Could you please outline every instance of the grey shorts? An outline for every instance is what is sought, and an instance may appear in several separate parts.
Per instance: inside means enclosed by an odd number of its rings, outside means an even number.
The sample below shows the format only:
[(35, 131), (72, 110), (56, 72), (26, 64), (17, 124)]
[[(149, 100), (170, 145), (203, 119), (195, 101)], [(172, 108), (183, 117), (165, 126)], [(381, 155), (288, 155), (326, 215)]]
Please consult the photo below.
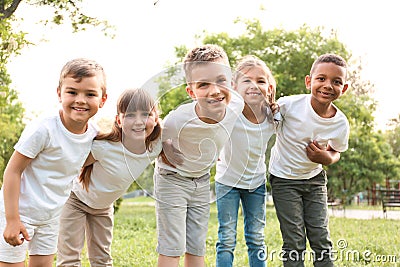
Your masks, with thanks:
[(196, 178), (183, 177), (172, 171), (159, 168), (155, 170), (154, 177), (156, 204), (157, 226), (158, 241), (157, 252), (162, 255), (169, 256), (180, 256), (186, 253), (198, 256), (204, 256), (206, 251), (206, 240), (210, 207), (210, 193), (209, 174)]

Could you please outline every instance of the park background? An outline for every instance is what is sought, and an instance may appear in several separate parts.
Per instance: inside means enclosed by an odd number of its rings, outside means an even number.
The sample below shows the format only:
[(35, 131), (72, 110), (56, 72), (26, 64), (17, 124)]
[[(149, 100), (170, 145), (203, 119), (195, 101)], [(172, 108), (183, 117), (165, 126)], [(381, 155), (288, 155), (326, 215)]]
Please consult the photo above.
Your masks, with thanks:
[[(164, 96), (160, 99), (164, 113), (186, 99), (179, 89), (180, 82), (171, 83), (171, 66), (180, 61), (186, 49), (204, 42), (214, 42), (223, 46), (230, 56), (233, 64), (238, 56), (248, 53), (254, 53), (265, 60), (278, 80), (278, 93), (290, 94), (304, 92), (303, 79), (316, 56), (323, 52), (337, 52), (347, 58), (352, 68), (352, 88), (338, 104), (349, 118), (352, 129), (349, 151), (343, 154), (340, 162), (328, 168), (330, 196), (350, 205), (355, 196), (362, 192), (366, 195), (377, 187), (398, 187), (399, 174), (400, 108), (398, 104), (399, 92), (395, 82), (397, 74), (395, 65), (399, 60), (399, 55), (395, 53), (399, 41), (395, 34), (399, 19), (395, 12), (395, 1), (338, 1), (334, 2), (308, 1), (247, 1), (243, 2), (221, 1), (108, 1), (102, 0), (60, 1), (22, 1), (11, 18), (1, 20), (2, 49), (1, 54), (1, 92), (0, 96), (2, 153), (0, 168), (3, 169), (25, 123), (34, 118), (52, 112), (57, 108), (56, 88), (60, 69), (67, 60), (81, 56), (94, 58), (104, 66), (108, 75), (109, 101), (96, 117), (101, 124), (102, 118), (113, 117), (116, 98), (127, 87), (147, 87), (157, 96)], [(340, 221), (332, 227), (336, 232), (345, 224), (345, 232), (335, 236), (335, 242), (341, 240), (340, 235), (350, 238), (356, 233), (356, 238), (350, 242), (359, 245), (358, 251), (364, 251), (371, 248), (370, 236), (372, 231), (383, 240), (374, 240), (378, 247), (372, 247), (375, 254), (390, 255), (399, 255), (399, 237), (390, 233), (398, 233), (400, 228), (397, 222), (391, 223), (389, 228), (387, 221), (376, 221), (359, 228), (364, 223)], [(128, 220), (128, 225), (138, 226), (128, 233), (123, 229), (122, 237), (117, 238), (119, 244), (128, 235), (130, 241), (139, 239), (138, 244), (147, 243), (139, 237), (148, 227), (150, 238), (154, 238), (155, 229), (151, 219), (142, 221), (147, 215), (137, 216), (147, 208), (142, 207), (139, 211), (117, 220)], [(77, 17), (68, 18), (68, 12), (62, 12), (71, 2), (82, 8), (83, 12), (100, 20), (107, 20), (109, 27), (102, 31), (103, 23), (74, 33), (71, 24)], [(65, 16), (66, 22), (60, 25), (49, 23), (45, 26), (41, 20), (52, 19), (52, 5), (57, 7), (56, 22), (60, 22), (61, 14)], [(151, 174), (151, 167), (145, 173), (136, 187), (151, 191), (151, 185), (145, 184)], [(346, 266), (365, 264), (377, 265), (366, 260), (347, 261)], [(122, 205), (120, 216), (133, 210), (127, 205)], [(213, 233), (208, 244), (211, 255), (215, 241)], [(273, 214), (270, 218), (276, 234), (278, 229)], [(279, 249), (279, 236), (275, 236), (273, 245)], [(139, 254), (124, 257), (140, 258)], [(85, 20), (93, 24), (97, 24), (95, 20)], [(123, 258), (117, 249), (116, 255)], [(274, 47), (278, 50), (264, 50)], [(142, 223), (129, 221), (137, 219)], [(26, 33), (21, 36), (19, 30)], [(27, 41), (35, 44), (27, 45)], [(154, 241), (147, 242), (154, 245)]]

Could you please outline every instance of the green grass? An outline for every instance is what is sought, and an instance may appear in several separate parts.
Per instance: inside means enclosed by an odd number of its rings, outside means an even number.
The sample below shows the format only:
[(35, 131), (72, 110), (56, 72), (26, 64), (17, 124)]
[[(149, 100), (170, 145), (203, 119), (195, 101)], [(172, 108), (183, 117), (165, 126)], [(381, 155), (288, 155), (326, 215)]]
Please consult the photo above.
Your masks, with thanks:
[[(331, 234), (334, 244), (334, 249), (338, 252), (334, 255), (337, 259), (335, 266), (400, 266), (400, 221), (384, 219), (362, 220), (342, 218), (330, 218), (330, 225)], [(145, 202), (143, 198), (133, 206), (129, 201), (124, 201), (119, 211), (115, 217), (114, 237), (112, 251), (115, 267), (141, 267), (156, 266), (158, 255), (155, 250), (157, 242), (155, 214), (154, 207)], [(265, 232), (268, 249), (268, 267), (283, 266), (277, 255), (282, 245), (278, 222), (273, 207), (267, 207), (267, 224)], [(212, 204), (211, 209), (207, 242), (206, 265), (210, 267), (215, 265), (215, 244), (217, 240), (217, 229), (218, 225), (215, 204)], [(247, 253), (243, 233), (243, 221), (241, 220), (238, 226), (238, 241), (236, 249), (234, 266), (241, 267), (248, 266)], [(380, 262), (367, 260), (363, 255), (367, 255), (371, 260), (375, 257), (385, 257)], [(83, 255), (82, 267), (89, 266), (86, 256)], [(306, 259), (306, 266), (313, 266), (310, 261)], [(393, 256), (397, 257), (397, 265), (393, 261)], [(146, 199), (153, 202), (150, 198)]]
[(124, 204), (129, 203), (153, 203), (155, 202), (153, 198), (150, 197), (140, 196), (139, 197), (123, 199), (123, 202)]

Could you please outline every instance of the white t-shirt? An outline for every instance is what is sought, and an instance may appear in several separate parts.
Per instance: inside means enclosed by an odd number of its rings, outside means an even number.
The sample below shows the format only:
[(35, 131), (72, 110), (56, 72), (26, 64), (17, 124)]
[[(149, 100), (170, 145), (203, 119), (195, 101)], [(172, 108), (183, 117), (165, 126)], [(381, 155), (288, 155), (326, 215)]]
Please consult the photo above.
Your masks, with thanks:
[[(58, 220), (62, 208), (69, 196), (72, 188), (73, 180), (78, 175), (81, 168), (89, 153), (93, 139), (97, 134), (97, 129), (90, 121), (87, 130), (84, 134), (74, 134), (68, 131), (63, 125), (59, 113), (57, 115), (40, 120), (35, 121), (24, 130), (18, 142), (14, 147), (16, 151), (34, 160), (26, 167), (22, 174), (21, 181), (19, 203), (19, 212), (22, 221), (34, 224), (41, 223), (49, 223), (54, 220)], [(0, 208), (4, 212), (4, 205), (3, 192), (1, 192)]]
[(241, 96), (235, 92), (231, 92), (231, 100), (227, 106), (224, 118), (219, 122), (215, 124), (209, 124), (200, 120), (195, 111), (196, 101), (179, 106), (176, 110), (170, 112), (164, 119), (164, 127), (162, 137), (163, 141), (171, 139), (173, 144), (184, 156), (182, 165), (178, 165), (174, 168), (162, 162), (162, 160), (156, 160), (157, 167), (159, 167), (177, 172), (179, 175), (187, 177), (200, 177), (208, 173), (217, 160), (219, 152), (222, 148), (230, 139), (230, 135), (234, 125), (244, 106), (244, 102)]
[(128, 189), (132, 182), (139, 177), (147, 166), (158, 156), (162, 149), (161, 140), (154, 144), (151, 152), (146, 152), (142, 154), (134, 154), (126, 149), (121, 142), (114, 142), (106, 140), (94, 140), (92, 147), (91, 152), (96, 161), (93, 166), (89, 188), (89, 192), (85, 190), (76, 178), (74, 181), (73, 193), (84, 203), (90, 207), (96, 209), (101, 209), (109, 207), (116, 200)]
[(274, 133), (274, 124), (266, 119), (260, 124), (251, 123), (242, 113), (234, 126), (231, 136), (231, 142), (226, 143), (219, 156), (216, 166), (216, 171), (215, 180), (218, 182), (228, 186), (245, 189), (254, 189), (265, 183), (266, 175), (265, 155), (269, 139)]
[(349, 124), (345, 115), (336, 107), (337, 111), (335, 116), (331, 118), (322, 118), (314, 111), (311, 105), (311, 94), (303, 94), (279, 98), (278, 102), (283, 119), (276, 133), (277, 137), (276, 142), (271, 151), (271, 156), (269, 164), (269, 172), (275, 176), (282, 178), (307, 179), (311, 178), (318, 174), (322, 169), (322, 165), (309, 160), (306, 154), (306, 148), (312, 140), (316, 140), (321, 145), (326, 146), (329, 144), (335, 151), (342, 152), (348, 149), (349, 128)]

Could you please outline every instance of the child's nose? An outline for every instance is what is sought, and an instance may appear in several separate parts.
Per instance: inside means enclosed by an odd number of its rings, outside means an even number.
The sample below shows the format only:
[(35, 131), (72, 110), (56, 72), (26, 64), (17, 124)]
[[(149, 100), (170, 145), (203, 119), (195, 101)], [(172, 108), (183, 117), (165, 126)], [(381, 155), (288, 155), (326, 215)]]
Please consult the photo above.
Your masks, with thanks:
[(136, 116), (135, 118), (135, 122), (133, 123), (138, 124), (144, 124), (146, 122), (146, 118), (142, 116)]
[(81, 103), (85, 103), (86, 101), (86, 96), (83, 94), (77, 94), (76, 98), (76, 102)]
[(333, 82), (332, 82), (328, 80), (327, 80), (325, 84), (325, 88), (326, 87), (330, 89), (334, 88), (333, 87)]
[(209, 92), (210, 95), (217, 95), (221, 93), (221, 91), (220, 87), (216, 84), (212, 84), (210, 87)]

